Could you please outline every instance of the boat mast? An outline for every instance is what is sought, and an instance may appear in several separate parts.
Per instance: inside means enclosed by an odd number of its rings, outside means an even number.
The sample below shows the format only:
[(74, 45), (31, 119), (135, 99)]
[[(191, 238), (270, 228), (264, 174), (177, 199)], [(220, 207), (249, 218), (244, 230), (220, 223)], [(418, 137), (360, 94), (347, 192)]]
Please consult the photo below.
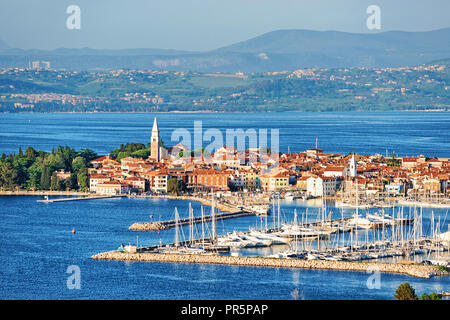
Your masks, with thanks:
[(174, 244), (175, 242), (175, 247), (178, 248), (179, 244), (179, 236), (178, 232), (179, 224), (179, 216), (178, 211), (176, 206), (175, 209), (175, 239)]
[(191, 246), (193, 242), (193, 210), (191, 204), (191, 202), (189, 202), (189, 239)]
[(280, 228), (280, 198), (278, 198), (278, 218), (277, 227)]
[(297, 226), (297, 211), (295, 207), (294, 212), (294, 222), (295, 230), (294, 228), (295, 232), (294, 234), (295, 236), (295, 251), (297, 254), (298, 250), (298, 244), (297, 229), (298, 231)]
[(211, 214), (211, 218), (212, 236), (212, 240), (214, 241), (216, 237), (216, 226), (215, 215), (214, 198), (214, 193), (212, 190), (212, 199)]
[(204, 219), (203, 204), (201, 207), (201, 222), (202, 238), (202, 243), (204, 244), (205, 237), (204, 224)]

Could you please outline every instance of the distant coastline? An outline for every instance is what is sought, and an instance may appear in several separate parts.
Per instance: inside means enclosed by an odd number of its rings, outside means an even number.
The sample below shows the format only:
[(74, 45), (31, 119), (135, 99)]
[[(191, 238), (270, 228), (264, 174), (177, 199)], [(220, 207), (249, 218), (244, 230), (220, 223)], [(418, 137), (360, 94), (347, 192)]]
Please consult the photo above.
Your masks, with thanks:
[(450, 112), (450, 109), (431, 109), (429, 110), (388, 110), (384, 111), (378, 110), (363, 110), (341, 111), (305, 111), (301, 110), (283, 111), (237, 111), (218, 111), (208, 110), (192, 111), (188, 110), (184, 111), (180, 110), (170, 111), (151, 111), (147, 112), (137, 111), (139, 112), (131, 111), (116, 111), (112, 112), (108, 111), (88, 111), (84, 112), (74, 111), (50, 112), (36, 112), (32, 111), (8, 112), (0, 112), (0, 113), (5, 114), (253, 114), (276, 113), (385, 113), (408, 112)]

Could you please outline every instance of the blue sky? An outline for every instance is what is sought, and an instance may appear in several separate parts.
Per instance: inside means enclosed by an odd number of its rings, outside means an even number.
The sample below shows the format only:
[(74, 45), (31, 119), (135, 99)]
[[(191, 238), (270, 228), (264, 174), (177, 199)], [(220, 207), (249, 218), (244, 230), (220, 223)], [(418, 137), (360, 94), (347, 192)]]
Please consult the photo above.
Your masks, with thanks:
[[(366, 7), (375, 4), (381, 8), (381, 31), (397, 30), (410, 31), (425, 31), (449, 27), (450, 1), (445, 0), (320, 0), (134, 0), (1, 0), (0, 4), (0, 38), (12, 47), (31, 49), (77, 48), (88, 47), (99, 49), (142, 48), (164, 48), (184, 50), (210, 50), (254, 37), (273, 30), (282, 29), (334, 30), (359, 33), (372, 32), (366, 28)], [(69, 30), (66, 26), (66, 8), (73, 3), (81, 8), (81, 30)]]

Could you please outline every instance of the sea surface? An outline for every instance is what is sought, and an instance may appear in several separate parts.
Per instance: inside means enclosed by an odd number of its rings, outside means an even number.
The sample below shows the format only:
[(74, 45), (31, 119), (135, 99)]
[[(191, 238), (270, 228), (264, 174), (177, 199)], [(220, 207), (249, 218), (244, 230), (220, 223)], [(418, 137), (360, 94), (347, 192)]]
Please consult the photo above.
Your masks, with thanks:
[[(29, 196), (1, 196), (0, 201), (0, 299), (290, 299), (296, 289), (300, 299), (393, 299), (393, 293), (400, 283), (409, 282), (415, 289), (417, 294), (450, 291), (450, 278), (419, 279), (404, 275), (380, 274), (380, 289), (370, 289), (367, 284), (372, 273), (210, 265), (179, 264), (109, 261), (94, 261), (89, 258), (96, 253), (115, 249), (122, 243), (144, 245), (173, 242), (174, 230), (155, 232), (138, 232), (127, 229), (134, 222), (173, 219), (176, 206), (182, 218), (188, 216), (189, 202), (180, 200), (123, 198), (90, 200), (73, 202), (37, 203), (43, 197)], [(201, 120), (204, 129), (273, 128), (280, 130), (280, 150), (295, 152), (314, 147), (318, 138), (318, 146), (328, 152), (386, 153), (386, 149), (400, 155), (426, 155), (448, 157), (450, 153), (450, 113), (426, 112), (412, 113), (335, 113), (199, 114), (156, 114), (163, 139), (169, 146), (172, 130), (176, 128), (193, 129), (193, 121)], [(50, 151), (55, 145), (68, 145), (77, 149), (90, 148), (103, 155), (125, 142), (149, 142), (154, 114), (0, 114), (0, 153), (13, 153), (30, 145), (38, 149)], [(280, 205), (281, 220), (291, 222), (295, 208), (300, 221), (308, 211), (308, 222), (319, 218), (321, 203), (310, 201), (282, 201)], [(219, 234), (264, 226), (266, 222), (254, 216), (218, 221), (217, 230)], [(441, 231), (446, 231), (449, 219), (447, 209), (423, 208), (423, 233), (431, 233), (431, 216), (440, 226)], [(66, 271), (75, 265), (80, 271), (81, 289), (70, 289), (67, 284), (72, 274)], [(242, 250), (239, 255), (266, 255), (285, 248)], [(347, 209), (342, 212), (328, 203), (328, 210), (333, 210), (333, 218), (352, 215), (355, 211)], [(191, 202), (195, 216), (200, 214), (200, 203)], [(360, 233), (358, 237), (361, 242), (377, 235)], [(181, 238), (188, 238), (188, 228), (182, 228)], [(273, 215), (268, 217), (268, 226), (273, 225)], [(196, 225), (195, 235), (200, 236), (200, 226)], [(409, 214), (415, 209), (405, 207), (404, 212)], [(205, 213), (209, 213), (210, 207), (205, 207)], [(210, 232), (207, 225), (204, 232)]]
[[(157, 117), (161, 137), (167, 146), (175, 145), (180, 139), (171, 140), (175, 130), (188, 130), (191, 134), (191, 144), (194, 145), (194, 121), (201, 121), (203, 135), (210, 129), (218, 129), (222, 134), (223, 142), (226, 143), (226, 130), (253, 129), (259, 134), (259, 129), (268, 129), (268, 146), (270, 147), (271, 129), (279, 129), (279, 151), (284, 152), (301, 152), (316, 145), (325, 152), (346, 154), (352, 152), (363, 154), (373, 154), (378, 153), (383, 155), (395, 153), (402, 156), (420, 155), (446, 157), (450, 157), (450, 112), (372, 112), (323, 113), (298, 112), (294, 113), (160, 113), (156, 114), (146, 113), (89, 113), (85, 114), (75, 113), (41, 114), (26, 113), (18, 114), (0, 114), (0, 153), (17, 153), (20, 145), (24, 149), (30, 145), (39, 150), (50, 151), (57, 145), (68, 145), (76, 149), (89, 148), (100, 154), (106, 154), (119, 146), (128, 142), (149, 143), (154, 116)], [(210, 142), (205, 136), (203, 146), (208, 146)]]

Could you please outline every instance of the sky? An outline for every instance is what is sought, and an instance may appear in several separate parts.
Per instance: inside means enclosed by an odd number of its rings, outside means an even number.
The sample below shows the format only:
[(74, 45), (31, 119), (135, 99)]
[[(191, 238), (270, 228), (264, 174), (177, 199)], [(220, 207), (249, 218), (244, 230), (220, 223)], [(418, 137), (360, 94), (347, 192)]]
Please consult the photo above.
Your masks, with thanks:
[[(80, 48), (87, 47), (99, 49), (153, 48), (187, 50), (192, 51), (207, 51), (249, 39), (274, 30), (285, 29), (333, 30), (358, 33), (379, 32), (395, 30), (410, 31), (426, 31), (450, 27), (450, 0), (257, 0), (69, 0), (0, 0), (0, 39), (11, 47), (26, 49)], [(369, 16), (365, 10), (371, 5), (378, 5), (380, 9), (381, 30), (369, 30), (365, 24)], [(70, 15), (65, 10), (71, 5), (77, 5), (80, 9), (80, 29), (67, 29), (66, 22)]]

